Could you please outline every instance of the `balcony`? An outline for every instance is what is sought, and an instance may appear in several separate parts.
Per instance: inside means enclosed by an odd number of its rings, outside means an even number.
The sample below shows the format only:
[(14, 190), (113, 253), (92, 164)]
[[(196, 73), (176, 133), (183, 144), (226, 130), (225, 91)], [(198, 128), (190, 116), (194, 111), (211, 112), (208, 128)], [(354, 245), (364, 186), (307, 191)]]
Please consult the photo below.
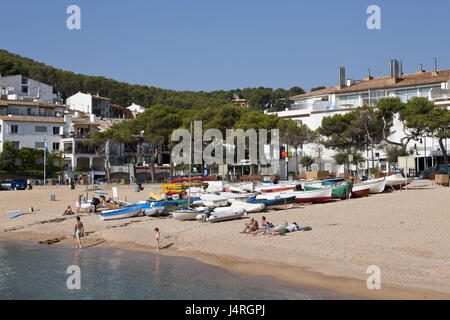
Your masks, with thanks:
[(25, 118), (27, 117), (32, 118), (38, 117), (49, 118), (63, 118), (64, 116), (62, 112), (51, 111), (39, 110), (28, 110), (28, 111), (13, 109), (6, 108), (2, 108), (1, 110), (0, 108), (0, 115), (6, 116), (9, 115)]

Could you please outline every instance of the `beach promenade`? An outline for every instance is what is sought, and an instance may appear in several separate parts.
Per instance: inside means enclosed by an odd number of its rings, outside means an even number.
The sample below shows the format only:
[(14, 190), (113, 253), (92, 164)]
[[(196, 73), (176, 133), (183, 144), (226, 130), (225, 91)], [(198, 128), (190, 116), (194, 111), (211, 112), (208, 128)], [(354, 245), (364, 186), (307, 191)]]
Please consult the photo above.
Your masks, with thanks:
[[(155, 252), (154, 227), (160, 227), (162, 238), (161, 246), (170, 246), (158, 252), (162, 254), (189, 256), (204, 262), (227, 268), (231, 271), (256, 275), (267, 275), (286, 282), (328, 289), (356, 297), (380, 299), (450, 299), (450, 188), (431, 185), (428, 181), (416, 181), (429, 186), (414, 188), (414, 183), (406, 190), (373, 194), (366, 198), (331, 201), (323, 204), (303, 205), (287, 210), (260, 212), (241, 219), (213, 224), (194, 221), (178, 221), (168, 218), (153, 218), (142, 216), (123, 220), (102, 221), (96, 214), (82, 213), (81, 218), (87, 231), (94, 231), (81, 242), (102, 238), (105, 242), (98, 245)], [(67, 186), (48, 186), (22, 191), (0, 191), (0, 238), (37, 241), (67, 236), (60, 244), (76, 243), (72, 236), (76, 216), (60, 216), (69, 203), (75, 209), (75, 201), (78, 194), (85, 192), (85, 186), (77, 186), (73, 191)], [(310, 226), (312, 230), (289, 233), (285, 236), (252, 236), (239, 233), (250, 216), (260, 221), (263, 215), (271, 222), (276, 225), (286, 220), (290, 223), (295, 221), (301, 226)], [(119, 199), (134, 202), (147, 199), (150, 191), (160, 193), (159, 185), (144, 185), (144, 191), (138, 192), (131, 186), (118, 186)], [(381, 272), (381, 290), (368, 290), (366, 281), (370, 274), (366, 273), (368, 266), (377, 265)], [(36, 212), (9, 220), (6, 211), (27, 209), (32, 206)], [(105, 185), (101, 188), (112, 196), (111, 190), (112, 186)], [(50, 195), (55, 195), (55, 201), (50, 201)]]

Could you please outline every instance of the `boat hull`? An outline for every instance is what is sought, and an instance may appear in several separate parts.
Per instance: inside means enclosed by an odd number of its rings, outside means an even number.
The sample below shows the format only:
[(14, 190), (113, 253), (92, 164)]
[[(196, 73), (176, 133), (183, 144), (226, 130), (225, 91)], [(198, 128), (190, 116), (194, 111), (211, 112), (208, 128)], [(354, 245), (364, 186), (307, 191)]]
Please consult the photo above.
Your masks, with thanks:
[(369, 193), (374, 194), (383, 192), (385, 188), (386, 184), (386, 179), (384, 178), (381, 178), (377, 179), (364, 181), (354, 186), (357, 186), (355, 187), (364, 186), (368, 186), (369, 188)]
[(137, 206), (130, 207), (122, 209), (114, 210), (107, 211), (103, 212), (99, 215), (101, 219), (105, 221), (110, 220), (122, 219), (134, 217), (138, 215), (142, 210), (142, 206), (137, 205)]
[(292, 193), (295, 197), (295, 202), (298, 203), (316, 203), (325, 202), (330, 200), (332, 195), (332, 188), (330, 187), (329, 187), (317, 190), (305, 191), (300, 191), (292, 192)]
[(239, 209), (227, 208), (223, 208), (227, 210), (225, 210), (214, 212), (208, 217), (207, 221), (212, 223), (236, 219), (241, 218), (246, 213), (245, 209), (241, 208)]

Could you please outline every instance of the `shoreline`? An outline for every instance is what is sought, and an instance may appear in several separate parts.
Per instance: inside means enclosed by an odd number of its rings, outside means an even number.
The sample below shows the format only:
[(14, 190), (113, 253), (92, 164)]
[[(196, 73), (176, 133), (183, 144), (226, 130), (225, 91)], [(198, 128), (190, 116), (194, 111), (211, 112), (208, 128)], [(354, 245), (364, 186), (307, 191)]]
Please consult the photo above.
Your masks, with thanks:
[[(381, 290), (370, 290), (365, 287), (365, 282), (354, 278), (325, 275), (316, 271), (284, 264), (275, 264), (262, 261), (254, 261), (232, 256), (228, 257), (220, 257), (216, 255), (192, 251), (185, 251), (168, 248), (158, 251), (150, 246), (146, 246), (133, 242), (106, 241), (95, 246), (102, 248), (114, 248), (169, 256), (184, 257), (191, 258), (203, 263), (225, 269), (229, 272), (244, 275), (249, 275), (259, 277), (269, 277), (284, 284), (296, 286), (303, 286), (312, 289), (326, 290), (349, 299), (388, 300), (416, 300), (421, 299), (442, 300), (446, 300), (450, 299), (450, 295), (443, 292), (436, 291), (419, 288), (402, 288), (389, 285), (382, 285)], [(35, 243), (42, 240), (51, 238), (57, 235), (22, 232), (16, 233), (15, 236), (5, 235), (10, 233), (0, 232), (0, 240), (17, 241), (23, 241)], [(64, 246), (75, 244), (75, 239), (66, 239), (48, 246)]]
[[(450, 188), (430, 186), (420, 189), (410, 187), (405, 191), (388, 192), (358, 199), (331, 201), (323, 204), (303, 205), (289, 210), (269, 211), (252, 214), (240, 219), (217, 223), (201, 223), (197, 221), (178, 221), (167, 218), (138, 217), (120, 220), (103, 221), (95, 214), (80, 214), (88, 232), (95, 231), (85, 239), (103, 238), (107, 241), (97, 246), (155, 253), (153, 228), (159, 227), (162, 233), (162, 247), (174, 243), (168, 248), (158, 252), (163, 255), (189, 257), (208, 264), (224, 268), (234, 273), (265, 276), (290, 284), (328, 290), (347, 296), (368, 299), (450, 299), (450, 243), (448, 205)], [(75, 191), (64, 187), (48, 187), (22, 191), (0, 191), (0, 239), (40, 241), (59, 237), (73, 233), (74, 216), (62, 217), (58, 215), (71, 203), (73, 207), (77, 194), (85, 192), (85, 187), (77, 186)], [(282, 237), (252, 236), (238, 234), (250, 215), (259, 221), (263, 215), (276, 225), (285, 220), (298, 222), (300, 226), (312, 226), (312, 231), (298, 231)], [(145, 199), (149, 191), (158, 192), (159, 185), (144, 185), (145, 192), (136, 192), (129, 186), (119, 186), (119, 198), (134, 202)], [(367, 268), (372, 265), (379, 265), (381, 272), (381, 290), (370, 290), (366, 288)], [(8, 220), (6, 211), (32, 207), (38, 209), (35, 213)], [(75, 244), (71, 237), (60, 244)], [(110, 192), (112, 186), (104, 185), (102, 190)], [(55, 195), (57, 201), (50, 201), (50, 194)]]

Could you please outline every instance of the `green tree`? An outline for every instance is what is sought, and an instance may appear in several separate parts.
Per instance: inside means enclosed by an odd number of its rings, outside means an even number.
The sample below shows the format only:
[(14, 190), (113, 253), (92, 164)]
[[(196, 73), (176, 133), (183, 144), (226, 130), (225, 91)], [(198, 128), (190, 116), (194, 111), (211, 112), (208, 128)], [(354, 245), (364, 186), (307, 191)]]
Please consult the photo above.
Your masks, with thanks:
[(308, 170), (310, 170), (312, 165), (314, 164), (314, 158), (310, 156), (306, 155), (303, 155), (300, 160), (300, 164)]

